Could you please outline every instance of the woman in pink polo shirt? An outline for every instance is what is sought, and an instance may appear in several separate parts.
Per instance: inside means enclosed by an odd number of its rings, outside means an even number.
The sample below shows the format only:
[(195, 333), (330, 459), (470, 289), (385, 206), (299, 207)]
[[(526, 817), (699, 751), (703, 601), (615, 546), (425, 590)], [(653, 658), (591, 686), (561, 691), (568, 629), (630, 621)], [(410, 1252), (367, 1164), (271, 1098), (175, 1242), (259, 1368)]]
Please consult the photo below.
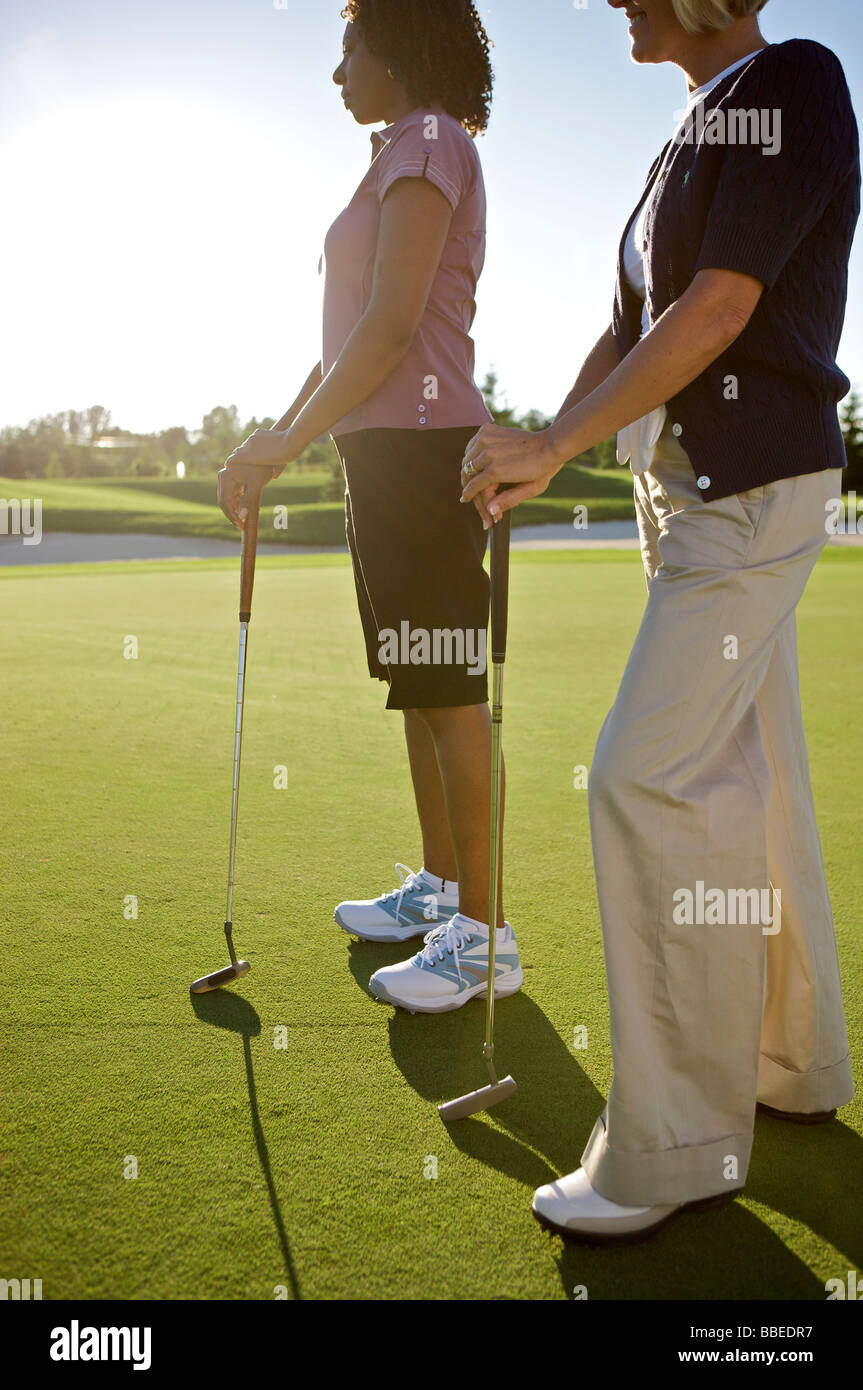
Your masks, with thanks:
[[(490, 762), (491, 731), (485, 660), (489, 591), (483, 560), (487, 540), (480, 516), (459, 504), (461, 461), (468, 442), (491, 417), (474, 380), (473, 324), (476, 286), (484, 261), (486, 202), (480, 161), (472, 138), (487, 126), (492, 82), (488, 39), (474, 5), (461, 0), (350, 0), (342, 61), (333, 76), (347, 108), (361, 126), (385, 121), (385, 130), (373, 132), (371, 167), (325, 239), (323, 353), (294, 404), (272, 430), (258, 430), (232, 455), (219, 487), (225, 514), (242, 524), (242, 477), (229, 465), (257, 463), (278, 473), (324, 431), (333, 434), (346, 477), (346, 523), (370, 675), (389, 684), (388, 708), (402, 711), (423, 843), (424, 867), (416, 874), (400, 865), (401, 885), (377, 898), (344, 901), (335, 910), (335, 921), (361, 939), (391, 942), (429, 936), (418, 955), (374, 974), (369, 986), (380, 999), (420, 1012), (446, 1012), (485, 992), (487, 967)], [(514, 936), (501, 914), (498, 924), (496, 995), (512, 994), (523, 983)]]

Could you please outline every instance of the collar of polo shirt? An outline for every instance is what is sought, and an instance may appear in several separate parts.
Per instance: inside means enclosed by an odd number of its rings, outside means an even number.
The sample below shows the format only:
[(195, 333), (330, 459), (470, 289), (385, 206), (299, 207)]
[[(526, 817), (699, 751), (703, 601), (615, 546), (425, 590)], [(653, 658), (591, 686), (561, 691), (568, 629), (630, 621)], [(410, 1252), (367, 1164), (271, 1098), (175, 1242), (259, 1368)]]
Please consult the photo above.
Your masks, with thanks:
[(445, 109), (438, 103), (432, 103), (425, 106), (415, 108), (397, 121), (380, 131), (371, 131), (370, 138), (374, 158), (378, 154), (385, 144), (408, 122), (415, 118), (417, 111), (438, 115), (446, 115)]

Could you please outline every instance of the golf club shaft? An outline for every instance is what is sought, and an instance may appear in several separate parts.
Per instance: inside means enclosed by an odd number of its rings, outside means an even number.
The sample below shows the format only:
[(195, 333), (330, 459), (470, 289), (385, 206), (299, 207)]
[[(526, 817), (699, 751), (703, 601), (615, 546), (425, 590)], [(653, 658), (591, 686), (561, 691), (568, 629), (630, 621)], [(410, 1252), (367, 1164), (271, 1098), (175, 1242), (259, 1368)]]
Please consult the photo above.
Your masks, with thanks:
[(261, 491), (266, 478), (261, 479), (260, 474), (251, 473), (247, 503), (248, 513), (243, 531), (241, 565), (240, 629), (235, 732), (230, 848), (225, 930), (231, 961), (237, 963), (232, 938), (232, 909), (234, 886), (239, 785), (240, 777), (248, 632), (253, 591)]
[(225, 926), (232, 963), (235, 959), (230, 929), (232, 924), (232, 908), (234, 885), (239, 784), (241, 759), (247, 646), (248, 642), (248, 621), (242, 621), (240, 627), (240, 632), (235, 735), (229, 869)]
[(511, 524), (511, 514), (508, 510), (491, 531), (491, 611), (493, 682), (492, 705), (492, 746), (490, 812), (489, 928), (488, 980), (484, 1056), (492, 1084), (497, 1084), (493, 1063), (494, 1053), (493, 1039), (497, 917), (499, 909), (499, 874), (502, 821), (502, 751), (503, 667), (505, 660), (508, 617), (508, 578)]

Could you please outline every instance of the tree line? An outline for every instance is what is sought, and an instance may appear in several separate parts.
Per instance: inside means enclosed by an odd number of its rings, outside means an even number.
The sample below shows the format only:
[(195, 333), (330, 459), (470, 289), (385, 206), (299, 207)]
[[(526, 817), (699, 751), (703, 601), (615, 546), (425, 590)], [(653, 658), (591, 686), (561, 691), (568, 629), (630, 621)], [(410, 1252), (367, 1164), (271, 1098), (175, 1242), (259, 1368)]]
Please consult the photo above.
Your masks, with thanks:
[[(110, 412), (99, 404), (82, 411), (70, 410), (32, 420), (25, 426), (0, 428), (0, 476), (25, 479), (99, 477), (177, 477), (177, 463), (184, 463), (186, 476), (214, 475), (227, 457), (255, 428), (273, 426), (274, 418), (241, 420), (236, 406), (218, 406), (204, 416), (200, 430), (190, 432), (181, 425), (146, 435), (137, 435), (112, 424)], [(843, 486), (863, 492), (863, 401), (855, 388), (839, 410), (848, 466)], [(495, 423), (537, 431), (547, 427), (552, 421), (536, 409), (520, 414), (500, 401), (498, 377), (493, 369), (487, 375), (481, 389)], [(333, 496), (341, 496), (340, 465), (329, 435), (320, 437), (291, 466), (291, 471), (316, 470), (332, 474)], [(617, 468), (615, 439), (611, 437), (580, 456), (575, 462), (588, 467)]]

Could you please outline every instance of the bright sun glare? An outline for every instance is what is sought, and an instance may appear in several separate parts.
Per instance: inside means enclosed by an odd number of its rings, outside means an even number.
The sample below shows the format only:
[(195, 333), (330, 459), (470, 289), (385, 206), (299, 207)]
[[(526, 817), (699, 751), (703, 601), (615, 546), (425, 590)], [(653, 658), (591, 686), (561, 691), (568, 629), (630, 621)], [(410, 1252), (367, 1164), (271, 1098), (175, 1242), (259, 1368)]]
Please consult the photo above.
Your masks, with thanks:
[[(56, 111), (23, 129), (0, 147), (0, 182), (15, 213), (0, 229), (0, 255), (6, 271), (4, 318), (16, 331), (2, 351), (3, 418), (21, 423), (34, 414), (101, 402), (112, 411), (116, 422), (134, 429), (194, 423), (189, 401), (228, 404), (244, 391), (252, 352), (263, 375), (285, 335), (276, 323), (274, 287), (300, 293), (300, 312), (314, 314), (317, 301), (316, 263), (306, 246), (296, 255), (287, 179), (276, 177), (290, 162), (290, 134), (231, 113), (149, 96), (136, 99), (125, 96)], [(141, 419), (142, 383), (159, 380), (159, 420)], [(40, 377), (64, 381), (63, 400), (45, 402), (37, 386)]]

